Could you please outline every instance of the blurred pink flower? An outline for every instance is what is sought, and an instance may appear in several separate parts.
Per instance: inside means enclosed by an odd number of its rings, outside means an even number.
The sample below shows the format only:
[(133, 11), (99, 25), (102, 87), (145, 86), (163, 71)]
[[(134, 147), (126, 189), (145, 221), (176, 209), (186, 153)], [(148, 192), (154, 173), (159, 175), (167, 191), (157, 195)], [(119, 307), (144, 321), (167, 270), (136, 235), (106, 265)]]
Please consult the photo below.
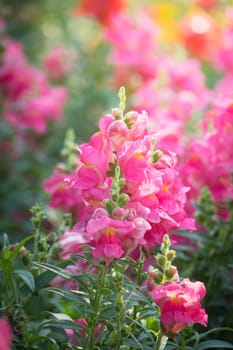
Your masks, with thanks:
[(158, 63), (157, 52), (157, 43), (158, 29), (154, 22), (146, 13), (138, 12), (133, 19), (124, 15), (120, 14), (114, 17), (110, 26), (106, 30), (105, 35), (106, 39), (112, 46), (112, 51), (109, 58), (109, 62), (115, 66), (115, 72), (116, 76), (115, 79), (118, 85), (125, 85), (126, 80), (128, 84), (133, 75), (137, 79), (144, 81), (155, 77)]
[(125, 5), (127, 1), (125, 0), (111, 0), (111, 2), (108, 0), (83, 0), (75, 7), (74, 7), (72, 11), (74, 15), (80, 16), (81, 15), (92, 16), (97, 19), (100, 23), (106, 26), (110, 24), (112, 20), (117, 13), (121, 12)]
[(0, 78), (1, 89), (4, 97), (3, 108), (3, 118), (18, 131), (19, 135), (23, 133), (25, 129), (30, 129), (40, 134), (45, 134), (48, 130), (48, 123), (50, 119), (58, 120), (62, 117), (66, 100), (68, 96), (67, 90), (62, 87), (53, 87), (48, 84), (47, 78), (43, 72), (28, 64), (27, 60), (23, 51), (23, 47), (18, 43), (12, 39), (7, 38), (3, 40), (4, 50), (1, 57)]
[(10, 350), (11, 348), (11, 342), (12, 332), (8, 322), (4, 319), (1, 318), (0, 321), (0, 350)]
[(76, 59), (78, 58), (78, 53), (73, 50), (69, 49), (67, 49), (64, 47), (54, 47), (48, 54), (47, 56), (44, 60), (44, 66), (52, 79), (56, 81), (58, 81), (67, 78), (71, 73), (74, 67)]

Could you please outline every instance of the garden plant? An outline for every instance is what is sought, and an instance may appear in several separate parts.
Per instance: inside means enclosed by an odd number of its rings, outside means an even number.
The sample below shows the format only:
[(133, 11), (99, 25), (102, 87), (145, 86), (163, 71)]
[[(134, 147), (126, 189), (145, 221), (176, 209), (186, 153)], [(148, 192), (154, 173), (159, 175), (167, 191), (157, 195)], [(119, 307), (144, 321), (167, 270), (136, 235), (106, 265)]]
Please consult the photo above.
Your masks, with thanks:
[(0, 11), (0, 147), (1, 151), (0, 174), (1, 211), (0, 230), (0, 350), (64, 350), (69, 349), (92, 350), (178, 350), (233, 349), (233, 180), (233, 5), (230, 0), (155, 1), (127, 0), (70, 0), (66, 2), (2, 0)]

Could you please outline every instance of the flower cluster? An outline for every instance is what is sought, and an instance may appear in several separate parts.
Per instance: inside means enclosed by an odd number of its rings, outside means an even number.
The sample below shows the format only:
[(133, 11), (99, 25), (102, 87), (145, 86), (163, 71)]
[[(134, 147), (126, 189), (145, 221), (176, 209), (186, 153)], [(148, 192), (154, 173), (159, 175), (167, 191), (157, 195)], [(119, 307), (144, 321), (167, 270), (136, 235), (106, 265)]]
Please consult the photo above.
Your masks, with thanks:
[(17, 133), (23, 133), (25, 129), (29, 129), (41, 134), (45, 134), (48, 130), (48, 124), (49, 120), (60, 120), (63, 113), (64, 104), (67, 98), (67, 92), (65, 88), (61, 87), (51, 87), (48, 83), (47, 78), (43, 71), (39, 70), (33, 66), (29, 65), (24, 54), (21, 44), (10, 38), (3, 38), (2, 42), (3, 48), (3, 53), (1, 53), (0, 82), (1, 88), (0, 92), (3, 97), (3, 118), (19, 132)]
[(233, 186), (232, 182), (233, 156), (233, 120), (232, 99), (232, 95), (220, 95), (216, 100), (213, 107), (206, 115), (203, 121), (203, 135), (201, 139), (192, 142), (186, 152), (186, 158), (182, 164), (180, 164), (180, 171), (186, 185), (190, 186), (191, 190), (188, 195), (191, 199), (196, 200), (199, 198), (201, 189), (205, 186), (209, 188), (215, 201), (219, 204), (223, 204), (227, 198), (233, 198)]
[[(109, 260), (129, 254), (141, 245), (149, 251), (162, 242), (163, 236), (167, 233), (171, 234), (176, 229), (194, 229), (194, 223), (192, 219), (187, 218), (184, 208), (188, 189), (181, 182), (175, 169), (176, 157), (174, 153), (168, 151), (162, 152), (155, 147), (157, 135), (148, 131), (147, 124), (148, 120), (146, 112), (139, 113), (134, 111), (123, 114), (122, 106), (120, 109), (114, 109), (111, 114), (105, 115), (99, 122), (99, 131), (92, 135), (89, 143), (81, 144), (78, 148), (80, 155), (78, 168), (74, 177), (66, 179), (73, 190), (79, 192), (83, 207), (80, 213), (80, 217), (74, 227), (63, 235), (60, 240), (65, 255), (73, 253), (82, 244), (88, 244), (94, 247), (93, 256)], [(49, 190), (49, 183), (46, 181), (46, 189)]]

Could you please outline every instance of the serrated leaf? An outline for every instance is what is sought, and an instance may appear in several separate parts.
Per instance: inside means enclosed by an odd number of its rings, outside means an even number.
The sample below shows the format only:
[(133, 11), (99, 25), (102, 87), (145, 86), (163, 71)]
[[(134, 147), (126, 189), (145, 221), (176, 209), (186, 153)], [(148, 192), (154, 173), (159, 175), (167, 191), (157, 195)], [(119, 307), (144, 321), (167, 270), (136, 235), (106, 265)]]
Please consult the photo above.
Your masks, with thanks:
[(219, 340), (210, 340), (200, 343), (193, 348), (193, 350), (205, 350), (203, 349), (224, 348), (233, 349), (233, 345), (227, 342)]
[(35, 290), (35, 281), (33, 276), (32, 273), (26, 270), (18, 269), (19, 270), (15, 270), (14, 273), (22, 279), (29, 288), (33, 291)]

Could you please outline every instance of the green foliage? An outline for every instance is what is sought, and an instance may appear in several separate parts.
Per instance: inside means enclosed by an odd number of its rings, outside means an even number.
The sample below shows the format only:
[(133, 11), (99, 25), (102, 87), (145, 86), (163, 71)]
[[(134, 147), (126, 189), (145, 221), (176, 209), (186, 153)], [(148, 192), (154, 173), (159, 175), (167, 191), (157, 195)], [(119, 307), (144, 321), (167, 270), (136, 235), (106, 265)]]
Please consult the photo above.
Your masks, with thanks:
[[(232, 313), (233, 309), (232, 302), (233, 289), (232, 282), (232, 269), (233, 245), (232, 226), (233, 228), (233, 204), (232, 200), (227, 201), (225, 205), (219, 205), (214, 202), (209, 191), (206, 187), (202, 192), (200, 200), (197, 204), (196, 218), (199, 223), (199, 232), (194, 233), (182, 232), (178, 232), (179, 235), (188, 239), (189, 244), (181, 246), (177, 244), (178, 258), (177, 263), (180, 269), (182, 269), (184, 275), (195, 280), (200, 280), (204, 282), (207, 290), (207, 294), (204, 300), (204, 305), (207, 311), (209, 318), (208, 324), (209, 328), (222, 327), (233, 327)], [(232, 336), (223, 332), (220, 336), (229, 341)], [(224, 216), (219, 215), (221, 212)]]

